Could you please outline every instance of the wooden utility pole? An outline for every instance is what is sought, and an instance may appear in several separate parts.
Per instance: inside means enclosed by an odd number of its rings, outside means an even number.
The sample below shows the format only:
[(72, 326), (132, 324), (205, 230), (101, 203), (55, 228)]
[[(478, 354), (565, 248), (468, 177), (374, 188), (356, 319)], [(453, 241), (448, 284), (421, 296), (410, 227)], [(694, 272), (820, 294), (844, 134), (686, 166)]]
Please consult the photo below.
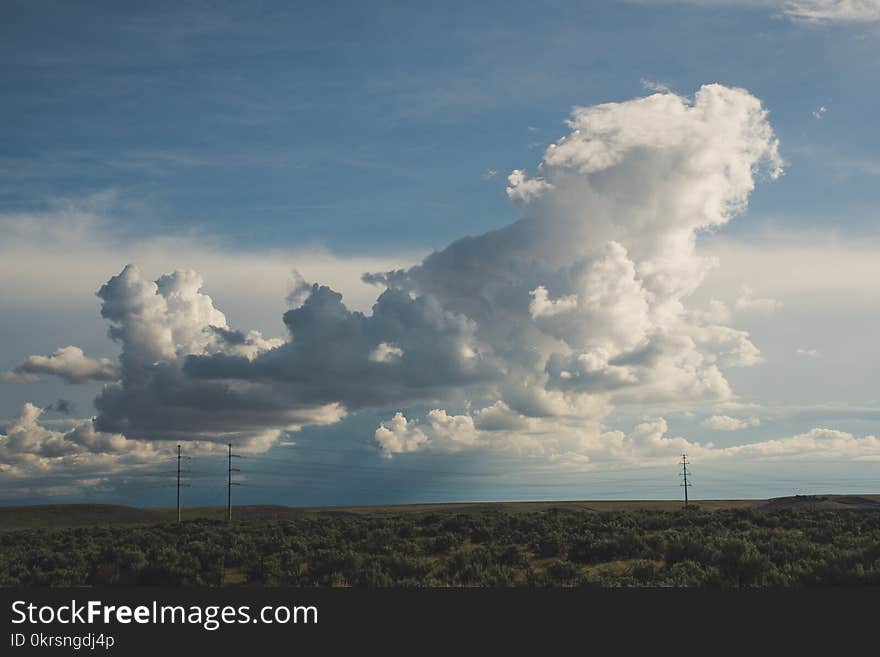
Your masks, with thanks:
[(692, 484), (688, 480), (689, 473), (688, 468), (689, 463), (686, 454), (682, 454), (680, 463), (682, 468), (680, 475), (683, 481), (680, 485), (684, 490), (684, 507), (688, 508), (688, 489)]
[(181, 486), (181, 446), (182, 445), (178, 444), (177, 449), (177, 522), (180, 523), (181, 521), (181, 494), (180, 490)]
[(190, 485), (181, 482), (181, 475), (190, 471), (181, 469), (182, 460), (190, 458), (191, 457), (182, 456), (181, 452), (182, 448), (180, 444), (178, 444), (177, 449), (177, 522), (181, 523), (181, 487), (187, 487)]
[(232, 452), (232, 446), (231, 442), (228, 446), (228, 487), (227, 510), (227, 521), (232, 522), (232, 504), (231, 491), (233, 486), (237, 486), (241, 484), (232, 481), (232, 473), (240, 471), (239, 469), (232, 467), (232, 458), (240, 458), (240, 455), (234, 454)]

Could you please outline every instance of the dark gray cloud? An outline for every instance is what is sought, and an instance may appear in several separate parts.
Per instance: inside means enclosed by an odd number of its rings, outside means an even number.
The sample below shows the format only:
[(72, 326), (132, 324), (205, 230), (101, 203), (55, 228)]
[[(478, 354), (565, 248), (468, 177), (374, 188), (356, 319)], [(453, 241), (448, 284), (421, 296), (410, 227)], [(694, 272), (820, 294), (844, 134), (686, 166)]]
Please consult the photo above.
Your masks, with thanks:
[[(186, 359), (184, 373), (195, 379), (234, 379), (280, 383), (287, 386), (292, 399), (310, 403), (340, 402), (350, 409), (393, 403), (403, 403), (436, 396), (446, 388), (469, 385), (496, 378), (502, 368), (488, 345), (478, 342), (475, 324), (464, 316), (445, 311), (433, 296), (412, 297), (396, 289), (388, 289), (380, 295), (370, 315), (347, 310), (340, 294), (327, 287), (315, 284), (302, 305), (285, 313), (284, 322), (290, 333), (289, 341), (250, 360), (245, 357), (220, 353), (202, 356), (194, 355)], [(385, 345), (384, 352), (394, 354), (393, 358), (377, 357), (379, 345)]]
[(72, 401), (64, 399), (59, 399), (55, 402), (44, 407), (44, 411), (58, 413), (64, 415), (70, 415), (76, 410)]
[[(140, 296), (141, 284), (115, 282), (101, 290), (110, 307), (104, 314), (114, 318), (113, 335), (123, 342), (124, 376), (119, 384), (106, 387), (95, 401), (98, 430), (134, 436), (178, 438), (215, 435), (229, 437), (280, 428), (336, 421), (349, 409), (434, 398), (447, 389), (486, 381), (498, 375), (500, 364), (493, 359), (491, 349), (477, 343), (473, 321), (446, 311), (431, 297), (412, 298), (394, 289), (381, 294), (369, 316), (346, 309), (341, 295), (324, 286), (314, 285), (302, 305), (283, 315), (291, 340), (250, 356), (230, 347), (241, 347), (246, 341), (242, 332), (212, 325), (202, 334), (189, 325), (179, 330), (197, 340), (178, 356), (147, 363), (162, 354), (164, 336), (153, 323), (141, 331), (134, 326), (155, 310), (153, 299), (144, 294), (137, 305), (120, 300), (114, 295)], [(205, 297), (190, 287), (190, 302), (181, 305), (194, 321), (199, 321), (191, 307), (202, 305), (201, 319), (218, 320), (206, 305)], [(382, 344), (391, 358), (375, 357)], [(136, 270), (128, 268), (120, 276), (134, 278)], [(156, 287), (156, 296), (162, 297), (162, 288)], [(177, 316), (170, 323), (180, 323)]]

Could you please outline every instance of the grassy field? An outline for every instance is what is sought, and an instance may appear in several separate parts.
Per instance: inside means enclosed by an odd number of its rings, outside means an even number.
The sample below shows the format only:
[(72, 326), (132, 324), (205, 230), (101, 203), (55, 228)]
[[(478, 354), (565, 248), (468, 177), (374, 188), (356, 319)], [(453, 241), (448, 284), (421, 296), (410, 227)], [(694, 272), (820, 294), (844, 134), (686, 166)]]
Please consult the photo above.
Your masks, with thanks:
[(296, 586), (427, 587), (492, 586), (543, 587), (590, 586), (735, 587), (750, 586), (880, 586), (880, 495), (821, 495), (758, 500), (696, 501), (686, 511), (678, 501), (550, 502), (439, 504), (375, 507), (295, 508), (272, 506), (235, 507), (233, 523), (226, 523), (224, 508), (186, 509), (185, 522), (175, 523), (176, 510), (92, 505), (0, 507), (0, 586)]
[(696, 500), (686, 511), (679, 501), (564, 501), (307, 508), (272, 506), (235, 507), (233, 524), (225, 522), (225, 508), (186, 508), (183, 523), (176, 524), (176, 509), (143, 509), (102, 504), (0, 507), (0, 586), (281, 586), (618, 586), (694, 586), (698, 587), (880, 585), (880, 495), (817, 495), (760, 500)]

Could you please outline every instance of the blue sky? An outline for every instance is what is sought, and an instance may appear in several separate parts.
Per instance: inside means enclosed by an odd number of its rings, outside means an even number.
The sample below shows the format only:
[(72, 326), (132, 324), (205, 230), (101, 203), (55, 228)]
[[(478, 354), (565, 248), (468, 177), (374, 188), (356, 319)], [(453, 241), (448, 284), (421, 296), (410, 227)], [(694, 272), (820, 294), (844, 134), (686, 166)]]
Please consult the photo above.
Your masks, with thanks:
[[(684, 397), (639, 402), (610, 400), (607, 412), (579, 416), (598, 431), (631, 434), (639, 423), (665, 418), (667, 435), (723, 447), (793, 438), (817, 428), (843, 432), (857, 440), (878, 435), (876, 301), (880, 140), (877, 132), (880, 12), (854, 15), (846, 3), (705, 2), (392, 3), (152, 3), (8, 2), (0, 15), (0, 214), (3, 220), (0, 370), (12, 372), (27, 358), (77, 344), (89, 358), (117, 359), (120, 343), (108, 340), (95, 291), (131, 261), (151, 280), (175, 268), (194, 268), (231, 327), (282, 339), (292, 270), (342, 292), (348, 306), (367, 312), (381, 290), (360, 283), (359, 273), (408, 267), (459, 238), (505, 227), (530, 212), (507, 198), (511, 170), (536, 172), (548, 146), (568, 134), (571, 108), (630, 101), (660, 91), (691, 98), (705, 83), (745, 89), (764, 106), (786, 170), (775, 182), (759, 176), (746, 212), (699, 233), (699, 249), (722, 263), (686, 300), (696, 309), (717, 298), (735, 311), (729, 325), (747, 333), (764, 358), (760, 365), (723, 370), (734, 396), (709, 400)], [(570, 459), (572, 450), (536, 457), (502, 450), (422, 448), (411, 424), (400, 453), (379, 450), (374, 431), (400, 411), (426, 429), (426, 443), (441, 444), (428, 430), (428, 411), (441, 407), (457, 418), (508, 398), (470, 389), (457, 378), (435, 396), (346, 402), (346, 418), (312, 424), (255, 448), (250, 457), (266, 474), (243, 500), (308, 504), (573, 497), (675, 497), (674, 447), (669, 466), (642, 458), (637, 478), (623, 463), (596, 466)], [(785, 460), (704, 463), (718, 472), (696, 495), (737, 497), (861, 488), (870, 478), (873, 448), (856, 442), (852, 452), (832, 446)], [(150, 505), (152, 488), (134, 485), (144, 464), (133, 458), (81, 468), (60, 464), (47, 471), (11, 460), (0, 499), (34, 501), (58, 494)], [(92, 402), (107, 380), (71, 384), (49, 374), (41, 382), (0, 382), (0, 415), (10, 428), (26, 401), (43, 408), (60, 397), (74, 401), (77, 420), (98, 414)], [(41, 417), (64, 435), (75, 420), (48, 410)], [(727, 432), (705, 425), (715, 415), (747, 423)], [(221, 471), (223, 463), (207, 448), (204, 467)], [(763, 469), (775, 473), (778, 483), (742, 474)], [(206, 487), (193, 486), (194, 500), (212, 501)], [(316, 464), (304, 485), (298, 460)], [(414, 272), (411, 294), (429, 285)], [(635, 177), (630, 194), (642, 193)]]
[[(8, 211), (41, 209), (52, 198), (81, 196), (114, 188), (125, 193), (128, 219), (141, 230), (181, 230), (194, 225), (247, 244), (313, 241), (340, 249), (441, 246), (463, 234), (500, 226), (515, 218), (498, 181), (482, 180), (488, 170), (503, 172), (537, 163), (541, 149), (561, 135), (561, 122), (572, 106), (627, 99), (642, 93), (641, 80), (659, 81), (686, 94), (708, 81), (742, 86), (764, 101), (797, 174), (754, 195), (752, 213), (771, 212), (797, 223), (852, 225), (869, 231), (873, 178), (869, 165), (880, 144), (872, 124), (877, 108), (876, 25), (810, 25), (776, 17), (765, 7), (606, 3), (453, 3), (431, 8), (403, 3), (250, 4), (152, 3), (141, 8), (110, 3), (27, 3), (9, 3), (3, 24), (3, 186), (0, 201)], [(822, 105), (830, 110), (820, 123), (812, 115)], [(828, 176), (827, 159), (836, 161), (836, 176)]]

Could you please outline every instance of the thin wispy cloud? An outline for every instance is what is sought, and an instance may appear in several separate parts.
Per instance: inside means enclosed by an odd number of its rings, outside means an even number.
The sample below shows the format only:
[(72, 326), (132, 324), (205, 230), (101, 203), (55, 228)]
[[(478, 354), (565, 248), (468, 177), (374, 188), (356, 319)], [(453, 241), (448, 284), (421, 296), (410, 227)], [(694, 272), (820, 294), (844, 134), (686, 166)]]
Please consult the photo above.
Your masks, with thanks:
[(783, 10), (784, 15), (796, 20), (814, 23), (873, 23), (880, 22), (880, 0), (791, 0), (784, 3)]
[(768, 16), (774, 16), (797, 22), (821, 25), (840, 24), (868, 24), (880, 21), (880, 0), (630, 0), (635, 4), (683, 5), (708, 9), (720, 9), (758, 11), (764, 10)]
[(747, 285), (742, 285), (739, 290), (739, 295), (735, 302), (735, 309), (743, 311), (752, 311), (764, 313), (770, 313), (774, 312), (782, 307), (782, 303), (777, 299), (757, 297), (753, 289)]
[(651, 80), (643, 77), (640, 81), (642, 88), (648, 91), (659, 93), (667, 93), (671, 91), (670, 87), (665, 83)]
[(701, 426), (705, 428), (720, 431), (735, 431), (760, 426), (760, 419), (756, 417), (742, 418), (733, 417), (725, 415), (714, 415), (702, 421)]

